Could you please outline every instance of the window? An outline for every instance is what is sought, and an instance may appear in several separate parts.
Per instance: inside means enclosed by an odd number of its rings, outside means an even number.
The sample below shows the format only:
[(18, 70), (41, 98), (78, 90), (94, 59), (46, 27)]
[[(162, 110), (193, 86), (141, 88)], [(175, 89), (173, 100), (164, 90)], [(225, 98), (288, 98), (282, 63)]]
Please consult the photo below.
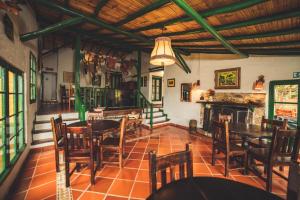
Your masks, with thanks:
[(9, 171), (19, 156), (21, 151), (25, 148), (24, 114), (24, 86), (23, 73), (9, 65), (9, 64), (1, 60), (0, 61), (0, 182), (2, 181)]
[(299, 113), (300, 105), (299, 101), (300, 97), (300, 81), (299, 79), (297, 80), (293, 80), (271, 81), (270, 84), (270, 92), (269, 107), (269, 118), (289, 119), (288, 120), (288, 122), (291, 127), (295, 127), (300, 125), (300, 117)]
[(37, 64), (36, 57), (32, 54), (34, 53), (30, 52), (30, 103), (32, 103), (36, 102), (36, 95), (37, 97), (36, 92), (36, 68)]
[(152, 101), (161, 101), (162, 93), (162, 77), (154, 76), (152, 76)]

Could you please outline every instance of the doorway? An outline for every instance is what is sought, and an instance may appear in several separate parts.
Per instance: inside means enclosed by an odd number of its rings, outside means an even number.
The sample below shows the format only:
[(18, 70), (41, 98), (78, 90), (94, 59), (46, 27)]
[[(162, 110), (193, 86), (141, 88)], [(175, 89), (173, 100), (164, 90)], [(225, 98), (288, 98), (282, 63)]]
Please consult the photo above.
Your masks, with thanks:
[(42, 91), (42, 98), (43, 102), (56, 102), (57, 100), (57, 73), (53, 72), (43, 72), (42, 75), (42, 86), (43, 84)]
[(156, 76), (152, 76), (152, 101), (161, 101), (162, 99), (162, 77)]
[(299, 101), (300, 97), (300, 82), (299, 78), (294, 80), (288, 80), (272, 81), (270, 82), (269, 91), (270, 95), (269, 100), (269, 118), (271, 119), (275, 118), (284, 119), (288, 119), (288, 122), (291, 127), (295, 127), (300, 125), (300, 114), (299, 116), (300, 105)]

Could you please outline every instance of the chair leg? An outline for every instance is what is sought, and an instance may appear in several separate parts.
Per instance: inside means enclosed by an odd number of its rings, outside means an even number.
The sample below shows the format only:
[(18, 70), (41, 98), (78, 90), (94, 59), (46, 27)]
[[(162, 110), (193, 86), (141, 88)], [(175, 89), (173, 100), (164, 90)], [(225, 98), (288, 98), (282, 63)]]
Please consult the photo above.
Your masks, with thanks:
[(273, 167), (272, 165), (268, 165), (267, 168), (267, 174), (266, 189), (269, 193), (270, 192), (272, 191), (272, 171)]
[(229, 156), (226, 152), (225, 159), (225, 177), (228, 177), (229, 161)]
[(55, 150), (55, 154), (56, 168), (56, 172), (60, 172), (59, 163), (59, 151), (57, 150)]
[(216, 165), (215, 164), (215, 150), (213, 146), (212, 151), (212, 166)]
[(245, 153), (244, 158), (244, 174), (247, 175), (248, 173), (248, 157), (247, 153)]
[(100, 166), (102, 169), (103, 165), (103, 149), (104, 148), (100, 147), (100, 156), (99, 154), (100, 158)]
[(96, 184), (95, 183), (95, 175), (94, 164), (93, 157), (90, 161), (90, 168), (91, 176), (91, 180), (90, 180), (92, 185)]
[(65, 177), (66, 181), (65, 179), (66, 183), (66, 187), (69, 187), (70, 185), (70, 179), (69, 166), (69, 162), (66, 161), (65, 164)]

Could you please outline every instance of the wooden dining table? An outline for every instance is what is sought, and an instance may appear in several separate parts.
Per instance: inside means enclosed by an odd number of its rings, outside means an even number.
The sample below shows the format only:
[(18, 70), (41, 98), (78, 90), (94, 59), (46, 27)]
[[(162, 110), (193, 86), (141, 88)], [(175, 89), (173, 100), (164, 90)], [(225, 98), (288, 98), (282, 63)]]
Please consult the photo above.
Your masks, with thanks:
[(262, 129), (260, 125), (251, 124), (241, 123), (231, 123), (230, 125), (229, 123), (229, 128), (230, 132), (237, 134), (243, 138), (260, 138), (262, 137), (267, 138), (271, 138), (273, 133), (273, 131), (269, 129)]
[(158, 190), (150, 195), (147, 200), (207, 200), (265, 200), (281, 200), (283, 199), (273, 194), (261, 189), (239, 182), (231, 180), (221, 178), (209, 177), (193, 177), (175, 181), (168, 184)]
[[(92, 123), (91, 124), (92, 129), (94, 134), (98, 135), (96, 136), (100, 136), (104, 133), (112, 131), (118, 130), (120, 126), (120, 122), (119, 121), (111, 120), (97, 120)], [(86, 132), (89, 126), (89, 122), (87, 121), (78, 121), (80, 122), (75, 122), (68, 125), (67, 127), (69, 131), (80, 132)]]

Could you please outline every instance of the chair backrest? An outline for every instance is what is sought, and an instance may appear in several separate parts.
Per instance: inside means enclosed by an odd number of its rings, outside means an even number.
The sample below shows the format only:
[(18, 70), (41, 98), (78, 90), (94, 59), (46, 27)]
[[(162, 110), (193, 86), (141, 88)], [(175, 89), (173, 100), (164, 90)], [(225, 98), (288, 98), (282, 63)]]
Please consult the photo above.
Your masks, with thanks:
[(233, 114), (227, 115), (223, 115), (219, 113), (219, 122), (223, 122), (228, 121), (230, 123), (232, 123), (233, 119)]
[(274, 161), (280, 162), (280, 160), (278, 161), (278, 158), (281, 158), (283, 162), (287, 160), (298, 160), (299, 148), (300, 143), (299, 142), (300, 134), (300, 130), (289, 130), (281, 129), (277, 127), (278, 128), (274, 128), (272, 139), (271, 147), (270, 148), (269, 159), (272, 163)]
[(229, 132), (229, 130), (228, 121), (221, 122), (217, 121), (213, 121), (212, 125), (213, 129), (212, 134), (213, 143), (217, 145), (222, 147), (224, 151), (229, 152), (230, 150)]
[(90, 121), (96, 120), (100, 120), (104, 119), (104, 114), (103, 110), (100, 110), (96, 112), (95, 111), (93, 112), (88, 112), (87, 117), (89, 122)]
[(175, 166), (178, 165), (179, 167), (179, 177), (180, 179), (185, 178), (185, 168), (186, 170), (186, 177), (193, 177), (193, 163), (192, 152), (190, 148), (190, 144), (186, 144), (186, 149), (185, 151), (177, 152), (157, 157), (155, 152), (150, 150), (149, 155), (149, 169), (150, 187), (150, 191), (155, 192), (157, 189), (157, 172), (161, 172), (161, 183), (162, 187), (167, 184), (167, 168), (169, 168), (170, 172), (170, 180), (173, 181), (175, 180)]
[(126, 127), (128, 117), (127, 119), (127, 117), (123, 117), (120, 123), (120, 135), (119, 148), (122, 149), (122, 153), (123, 152), (125, 144)]
[(58, 143), (62, 141), (63, 135), (61, 131), (60, 126), (62, 123), (62, 117), (60, 113), (58, 117), (59, 118), (54, 119), (54, 117), (51, 117), (50, 121), (51, 123), (51, 127), (53, 135), (54, 144), (56, 149), (58, 148)]
[(300, 200), (300, 166), (298, 162), (296, 162), (292, 161), (289, 170), (288, 184), (287, 189), (287, 200)]
[(61, 129), (64, 136), (64, 147), (65, 159), (67, 159), (67, 160), (72, 157), (79, 157), (80, 153), (85, 152), (89, 149), (92, 157), (94, 148), (96, 141), (96, 137), (94, 140), (93, 134), (90, 127), (87, 128), (85, 132), (82, 132), (82, 129), (77, 131), (74, 130), (70, 131), (65, 123), (61, 123)]
[(261, 127), (264, 131), (264, 129), (268, 129), (272, 130), (277, 127), (281, 128), (282, 129), (287, 129), (288, 124), (288, 120), (286, 119), (282, 120), (270, 119), (265, 118), (265, 116), (263, 116), (261, 122)]

